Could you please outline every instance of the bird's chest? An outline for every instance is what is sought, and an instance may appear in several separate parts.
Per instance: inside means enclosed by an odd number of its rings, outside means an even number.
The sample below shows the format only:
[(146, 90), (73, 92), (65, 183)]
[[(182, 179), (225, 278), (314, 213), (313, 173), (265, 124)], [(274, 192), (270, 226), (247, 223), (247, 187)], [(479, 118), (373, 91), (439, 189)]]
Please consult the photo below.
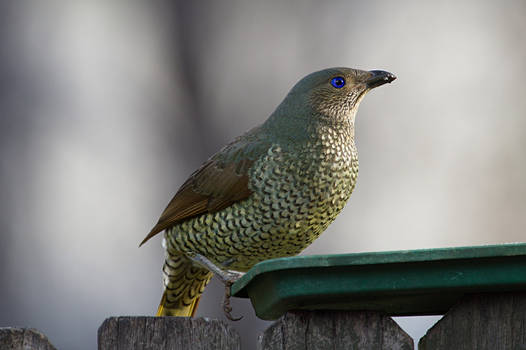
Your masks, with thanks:
[(274, 211), (281, 215), (274, 217), (274, 224), (283, 224), (289, 231), (294, 228), (288, 227), (292, 224), (303, 230), (307, 227), (311, 230), (317, 231), (322, 230), (332, 221), (341, 210), (350, 196), (355, 185), (358, 171), (358, 159), (353, 139), (344, 135), (328, 133), (297, 148), (285, 150), (277, 144), (271, 147), (265, 156), (254, 169), (252, 185), (256, 195), (255, 198), (264, 210)]

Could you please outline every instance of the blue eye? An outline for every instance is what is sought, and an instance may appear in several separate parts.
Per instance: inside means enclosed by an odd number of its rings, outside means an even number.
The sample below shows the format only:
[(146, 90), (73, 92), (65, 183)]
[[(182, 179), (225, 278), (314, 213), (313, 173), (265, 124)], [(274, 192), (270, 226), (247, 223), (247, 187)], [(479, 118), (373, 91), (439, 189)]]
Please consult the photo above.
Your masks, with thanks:
[(345, 79), (342, 77), (335, 77), (331, 79), (331, 85), (336, 88), (342, 88), (345, 84)]

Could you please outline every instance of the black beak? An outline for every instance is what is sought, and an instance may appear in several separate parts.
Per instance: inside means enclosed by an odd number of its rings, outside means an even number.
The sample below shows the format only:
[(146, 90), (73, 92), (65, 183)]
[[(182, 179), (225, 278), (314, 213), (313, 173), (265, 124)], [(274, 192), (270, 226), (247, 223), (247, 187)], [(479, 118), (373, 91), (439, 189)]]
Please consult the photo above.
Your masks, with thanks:
[(371, 89), (391, 82), (396, 79), (395, 75), (389, 72), (378, 70), (373, 70), (368, 72), (372, 74), (366, 81), (367, 88)]

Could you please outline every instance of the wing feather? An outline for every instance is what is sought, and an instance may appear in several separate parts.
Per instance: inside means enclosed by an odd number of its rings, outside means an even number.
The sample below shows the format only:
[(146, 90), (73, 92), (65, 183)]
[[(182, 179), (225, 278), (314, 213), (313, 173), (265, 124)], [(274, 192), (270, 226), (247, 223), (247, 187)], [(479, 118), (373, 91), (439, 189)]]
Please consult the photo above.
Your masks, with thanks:
[(193, 173), (177, 192), (161, 215), (157, 223), (142, 242), (140, 246), (158, 233), (182, 221), (201, 214), (216, 212), (249, 197), (252, 192), (249, 187), (249, 170), (257, 158), (269, 148), (266, 144), (255, 142), (253, 136), (255, 129), (235, 140), (203, 164), (197, 171)]

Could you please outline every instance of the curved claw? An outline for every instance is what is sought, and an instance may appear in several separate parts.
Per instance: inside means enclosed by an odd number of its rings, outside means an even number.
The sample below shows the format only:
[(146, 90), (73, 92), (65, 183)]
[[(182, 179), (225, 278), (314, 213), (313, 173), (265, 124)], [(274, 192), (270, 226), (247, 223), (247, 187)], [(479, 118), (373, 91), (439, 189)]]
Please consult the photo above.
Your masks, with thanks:
[(223, 306), (223, 310), (225, 315), (229, 320), (234, 321), (238, 321), (240, 320), (244, 317), (242, 316), (236, 318), (231, 315), (232, 307), (230, 303), (231, 293), (230, 287), (234, 283), (229, 281), (225, 283), (225, 293), (222, 306)]

